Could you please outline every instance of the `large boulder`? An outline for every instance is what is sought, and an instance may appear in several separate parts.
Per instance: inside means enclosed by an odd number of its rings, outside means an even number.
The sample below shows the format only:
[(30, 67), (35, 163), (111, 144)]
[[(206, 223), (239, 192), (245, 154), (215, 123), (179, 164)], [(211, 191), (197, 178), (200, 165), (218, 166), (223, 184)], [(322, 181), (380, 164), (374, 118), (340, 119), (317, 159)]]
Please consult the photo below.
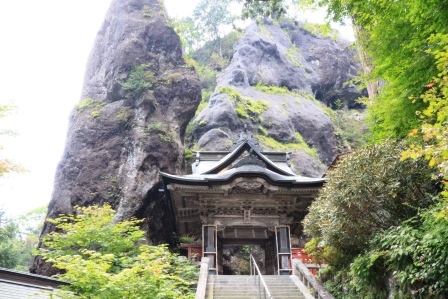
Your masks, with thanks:
[(315, 35), (304, 29), (300, 24), (285, 20), (278, 25), (267, 22), (261, 25), (253, 24), (247, 27), (244, 35), (234, 46), (234, 53), (230, 64), (218, 77), (216, 90), (209, 100), (208, 104), (193, 121), (193, 139), (199, 148), (207, 150), (218, 150), (217, 146), (227, 145), (227, 149), (237, 137), (244, 124), (257, 136), (265, 151), (274, 150), (292, 151), (291, 160), (295, 171), (303, 175), (315, 177), (321, 176), (337, 155), (349, 150), (341, 138), (328, 115), (329, 106), (340, 102), (350, 108), (357, 108), (356, 99), (366, 94), (354, 85), (345, 83), (355, 77), (360, 67), (355, 58), (355, 51), (348, 49), (350, 43), (342, 39)]
[[(164, 6), (157, 0), (113, 0), (95, 43), (87, 68), (81, 101), (71, 114), (65, 150), (56, 172), (53, 193), (47, 217), (54, 218), (61, 214), (74, 213), (73, 207), (108, 203), (117, 210), (116, 221), (127, 219), (133, 216), (145, 219), (144, 226), (149, 241), (154, 243), (169, 242), (173, 229), (160, 189), (159, 170), (179, 175), (184, 169), (184, 148), (183, 144), (186, 126), (193, 116), (201, 98), (200, 82), (195, 71), (187, 66), (183, 58), (179, 36), (168, 26)], [(48, 275), (54, 271), (38, 257), (31, 268), (31, 272)], [(54, 226), (46, 221), (43, 229), (42, 236), (54, 230)]]

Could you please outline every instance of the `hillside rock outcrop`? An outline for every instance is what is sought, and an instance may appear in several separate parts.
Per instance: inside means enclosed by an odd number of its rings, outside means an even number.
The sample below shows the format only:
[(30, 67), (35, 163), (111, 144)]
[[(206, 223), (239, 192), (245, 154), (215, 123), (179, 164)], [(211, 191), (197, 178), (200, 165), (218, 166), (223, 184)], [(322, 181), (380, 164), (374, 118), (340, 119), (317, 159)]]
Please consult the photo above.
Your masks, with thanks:
[[(74, 213), (73, 207), (108, 203), (117, 210), (116, 220), (127, 219), (133, 216), (145, 219), (144, 228), (148, 232), (147, 239), (154, 242), (168, 242), (173, 230), (172, 223), (168, 218), (160, 190), (159, 170), (179, 175), (184, 167), (184, 138), (186, 126), (193, 116), (201, 98), (200, 83), (196, 72), (185, 64), (179, 38), (167, 24), (164, 7), (158, 0), (113, 0), (97, 38), (87, 68), (81, 101), (71, 114), (65, 150), (56, 172), (53, 193), (47, 217), (54, 218), (61, 214)], [(37, 257), (30, 271), (49, 276), (53, 270)], [(42, 236), (55, 229), (49, 222), (44, 225)]]
[(234, 53), (230, 64), (218, 77), (216, 90), (209, 100), (208, 104), (192, 122), (193, 139), (198, 148), (209, 150), (221, 150), (229, 146), (237, 137), (244, 123), (257, 137), (265, 150), (292, 151), (291, 160), (295, 171), (303, 175), (314, 177), (321, 176), (337, 155), (349, 150), (337, 132), (331, 120), (325, 111), (336, 102), (340, 102), (350, 108), (357, 107), (356, 99), (366, 93), (353, 84), (343, 84), (356, 76), (360, 66), (355, 61), (355, 51), (349, 50), (349, 43), (342, 39), (314, 35), (297, 24), (286, 20), (277, 26), (268, 21), (261, 25), (253, 24), (246, 28), (244, 36), (234, 45)]

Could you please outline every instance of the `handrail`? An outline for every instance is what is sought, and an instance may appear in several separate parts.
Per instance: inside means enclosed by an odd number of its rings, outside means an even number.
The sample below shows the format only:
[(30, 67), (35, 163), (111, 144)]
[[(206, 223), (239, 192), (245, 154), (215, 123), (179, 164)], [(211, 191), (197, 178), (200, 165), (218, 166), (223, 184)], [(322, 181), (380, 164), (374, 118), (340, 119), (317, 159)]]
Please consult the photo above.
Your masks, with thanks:
[(255, 285), (257, 282), (257, 275), (258, 277), (258, 297), (261, 298), (261, 284), (263, 287), (264, 299), (272, 299), (272, 297), (269, 291), (260, 271), (258, 267), (252, 254), (251, 252), (250, 255), (250, 276), (254, 275), (255, 280), (254, 281)]
[(333, 295), (326, 290), (320, 281), (317, 280), (314, 276), (308, 269), (301, 261), (300, 259), (293, 259), (293, 274), (298, 277), (307, 288), (311, 288), (314, 290), (314, 294), (315, 298), (322, 299), (335, 299)]
[(199, 275), (197, 288), (196, 292), (195, 299), (204, 299), (206, 295), (207, 279), (208, 274), (209, 270), (209, 258), (207, 257), (202, 257), (201, 262), (200, 271)]

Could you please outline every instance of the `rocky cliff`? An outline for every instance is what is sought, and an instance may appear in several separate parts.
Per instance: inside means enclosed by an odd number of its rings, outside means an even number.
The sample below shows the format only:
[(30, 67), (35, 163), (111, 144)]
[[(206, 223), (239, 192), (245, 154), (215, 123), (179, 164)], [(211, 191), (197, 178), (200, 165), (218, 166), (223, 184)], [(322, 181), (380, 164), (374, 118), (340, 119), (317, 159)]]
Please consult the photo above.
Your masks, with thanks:
[[(186, 126), (193, 116), (201, 98), (200, 82), (195, 71), (187, 67), (182, 56), (180, 40), (173, 30), (168, 26), (164, 8), (158, 0), (113, 0), (97, 38), (87, 68), (81, 101), (71, 113), (65, 151), (57, 169), (52, 197), (47, 217), (54, 218), (63, 213), (73, 213), (73, 207), (109, 203), (117, 210), (116, 220), (129, 218), (133, 216), (146, 219), (144, 225), (150, 241), (170, 241), (166, 238), (172, 235), (172, 223), (167, 219), (160, 191), (159, 170), (171, 173), (181, 173), (184, 166), (184, 148), (183, 143)], [(52, 270), (39, 259), (36, 259), (30, 271), (48, 275)], [(42, 234), (46, 234), (55, 228), (46, 222)]]
[(234, 45), (234, 53), (230, 65), (218, 76), (216, 89), (205, 107), (191, 123), (193, 139), (197, 148), (208, 150), (221, 150), (230, 146), (245, 123), (257, 137), (265, 150), (292, 151), (291, 161), (297, 173), (307, 176), (316, 177), (322, 175), (335, 156), (350, 149), (340, 137), (329, 116), (331, 112), (329, 106), (342, 105), (349, 108), (359, 107), (355, 100), (366, 93), (353, 84), (344, 84), (356, 76), (360, 67), (355, 58), (356, 53), (348, 48), (349, 43), (342, 39), (312, 33), (300, 24), (285, 20), (278, 24), (267, 21), (261, 25), (254, 24), (246, 28), (244, 36)]

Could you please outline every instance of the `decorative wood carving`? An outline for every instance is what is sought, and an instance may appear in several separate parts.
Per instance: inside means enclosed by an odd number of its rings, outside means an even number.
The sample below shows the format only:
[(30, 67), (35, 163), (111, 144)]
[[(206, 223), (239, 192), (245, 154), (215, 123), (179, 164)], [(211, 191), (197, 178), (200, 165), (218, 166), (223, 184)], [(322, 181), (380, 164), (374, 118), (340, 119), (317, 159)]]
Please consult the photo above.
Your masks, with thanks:
[(262, 194), (264, 185), (260, 182), (254, 181), (243, 181), (238, 183), (231, 189), (233, 190), (229, 193), (242, 194)]

